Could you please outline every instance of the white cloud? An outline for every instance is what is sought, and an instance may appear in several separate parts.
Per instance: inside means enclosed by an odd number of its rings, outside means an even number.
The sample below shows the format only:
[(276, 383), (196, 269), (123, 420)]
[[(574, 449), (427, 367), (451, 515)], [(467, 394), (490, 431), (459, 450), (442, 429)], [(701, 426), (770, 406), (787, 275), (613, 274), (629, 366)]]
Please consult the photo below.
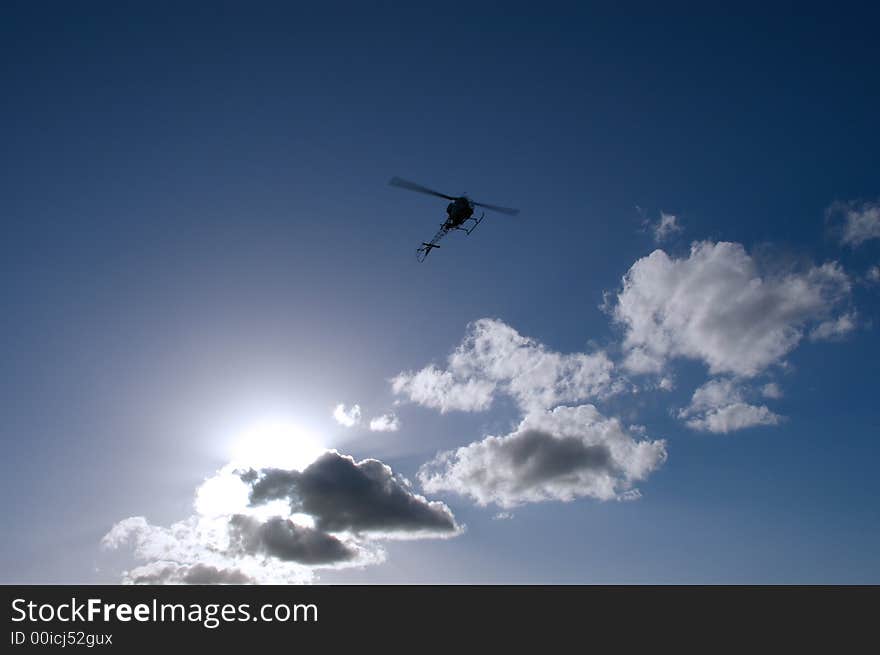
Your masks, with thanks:
[(651, 223), (649, 227), (656, 243), (660, 243), (664, 241), (674, 234), (681, 231), (682, 227), (675, 215), (665, 213), (661, 211), (660, 218), (657, 223)]
[(872, 202), (859, 203), (855, 202), (838, 202), (830, 206), (826, 213), (829, 220), (841, 222), (841, 244), (855, 247), (870, 239), (880, 238), (880, 203)]
[(856, 328), (856, 315), (854, 311), (843, 315), (836, 318), (824, 321), (811, 331), (810, 336), (811, 340), (832, 340), (841, 338)]
[(630, 372), (638, 374), (660, 373), (664, 370), (665, 361), (663, 356), (650, 351), (646, 348), (641, 346), (630, 346), (623, 363), (624, 367)]
[[(709, 380), (694, 392), (690, 405), (678, 413), (679, 417), (685, 419), (688, 426), (696, 430), (718, 433), (726, 433), (742, 429), (763, 425), (776, 425), (783, 419), (765, 406), (752, 405), (745, 401), (743, 389), (733, 379)], [(764, 386), (765, 393), (769, 386), (772, 393), (774, 384)]]
[(779, 399), (783, 397), (783, 393), (781, 389), (778, 384), (774, 382), (771, 382), (764, 385), (761, 390), (762, 395), (767, 398), (774, 399)]
[(408, 396), (410, 400), (419, 404), (439, 410), (443, 413), (454, 410), (463, 411), (483, 411), (491, 405), (496, 383), (487, 380), (473, 379), (461, 379), (451, 373), (430, 365), (414, 373), (410, 372), (399, 373), (392, 381), (392, 389), (395, 394)]
[(102, 546), (111, 550), (129, 546), (140, 565), (122, 574), (125, 583), (247, 583), (272, 584), (313, 582), (319, 570), (378, 564), (386, 558), (382, 540), (453, 537), (462, 531), (446, 504), (428, 500), (411, 489), (410, 484), (377, 459), (359, 461), (328, 450), (301, 471), (280, 469), (242, 470), (228, 464), (196, 489), (195, 514), (168, 527), (153, 525), (139, 515), (117, 522), (102, 539)]
[(345, 427), (352, 427), (360, 423), (361, 416), (361, 409), (358, 404), (354, 404), (351, 408), (347, 408), (345, 404), (340, 403), (335, 408), (333, 414), (334, 419), (341, 425)]
[(675, 383), (673, 378), (667, 376), (662, 378), (661, 378), (657, 385), (660, 390), (667, 391), (672, 391), (675, 387)]
[(866, 275), (867, 280), (871, 283), (877, 284), (880, 283), (880, 266), (874, 265), (869, 268)]
[(721, 407), (712, 409), (701, 415), (688, 420), (686, 425), (697, 430), (725, 434), (730, 432), (757, 426), (768, 425), (776, 425), (781, 421), (781, 417), (771, 411), (765, 406), (760, 406), (743, 403), (734, 403)]
[(449, 357), (446, 370), (430, 365), (416, 372), (403, 372), (392, 379), (392, 388), (395, 394), (407, 396), (411, 401), (446, 412), (451, 410), (480, 411), (489, 408), (496, 393), (503, 393), (511, 396), (524, 412), (550, 408), (560, 404), (604, 396), (617, 390), (611, 375), (614, 366), (605, 352), (563, 354), (549, 350), (542, 344), (521, 335), (514, 329), (498, 319), (481, 319), (470, 325), (463, 341)]
[(618, 420), (602, 416), (592, 404), (574, 407), (560, 406), (551, 411), (536, 412), (527, 416), (513, 432), (501, 437), (491, 436), (452, 451), (441, 453), (420, 469), (418, 476), (425, 490), (431, 492), (449, 491), (472, 497), (480, 505), (495, 504), (503, 508), (509, 508), (525, 503), (545, 501), (568, 501), (581, 497), (590, 497), (602, 500), (638, 498), (639, 494), (633, 483), (644, 479), (664, 462), (667, 455), (664, 441), (636, 440), (622, 427)]
[(800, 342), (807, 326), (823, 320), (836, 320), (829, 314), (850, 293), (850, 280), (837, 263), (828, 263), (805, 271), (780, 274), (764, 273), (758, 263), (740, 244), (725, 242), (695, 242), (687, 257), (676, 259), (659, 249), (634, 263), (623, 280), (623, 286), (611, 311), (615, 320), (624, 326), (625, 368), (636, 373), (660, 373), (670, 358), (682, 357), (704, 361), (712, 374), (728, 373), (753, 377), (772, 364), (778, 364)]
[(370, 431), (383, 432), (395, 432), (399, 430), (400, 424), (399, 418), (393, 413), (387, 413), (382, 415), (375, 417), (370, 420), (369, 427)]

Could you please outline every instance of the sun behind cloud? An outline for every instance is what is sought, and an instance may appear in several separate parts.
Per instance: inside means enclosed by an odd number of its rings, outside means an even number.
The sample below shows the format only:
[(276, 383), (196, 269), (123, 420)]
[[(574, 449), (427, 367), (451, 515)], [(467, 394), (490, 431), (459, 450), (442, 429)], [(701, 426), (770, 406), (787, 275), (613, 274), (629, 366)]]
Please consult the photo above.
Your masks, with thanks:
[(329, 449), (311, 433), (290, 420), (282, 419), (263, 419), (244, 429), (232, 442), (230, 452), (231, 465), (236, 468), (274, 468), (302, 470)]

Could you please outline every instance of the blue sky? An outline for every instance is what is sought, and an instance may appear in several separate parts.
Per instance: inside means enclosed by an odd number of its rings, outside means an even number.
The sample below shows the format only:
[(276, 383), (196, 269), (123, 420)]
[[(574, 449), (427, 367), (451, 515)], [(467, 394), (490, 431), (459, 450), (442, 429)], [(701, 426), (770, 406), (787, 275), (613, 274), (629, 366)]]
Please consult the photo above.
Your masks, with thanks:
[[(2, 282), (3, 505), (8, 532), (0, 551), (3, 582), (115, 582), (134, 571), (177, 582), (199, 565), (256, 579), (337, 582), (879, 582), (876, 382), (880, 208), (876, 11), (846, 4), (807, 9), (738, 6), (734, 14), (682, 6), (559, 4), (328, 5), (320, 9), (292, 4), (92, 4), (88, 8), (12, 2), (3, 8), (3, 199)], [(339, 541), (355, 555), (316, 568), (279, 543), (264, 523), (230, 533), (239, 550), (224, 561), (201, 561), (203, 543), (186, 530), (173, 537), (179, 552), (155, 555), (170, 526), (197, 522), (196, 489), (219, 470), (244, 485), (227, 467), (266, 423), (288, 425), (284, 439), (309, 441), (353, 458), (351, 475), (367, 474), (357, 462), (376, 457), (394, 473), (387, 481), (414, 508), (448, 518), (448, 530), (416, 523), (331, 529), (337, 515), (319, 512), (287, 524), (287, 538)], [(414, 250), (443, 220), (444, 202), (387, 186), (393, 175), (522, 210), (517, 218), (492, 213), (470, 237), (454, 234), (421, 265)], [(550, 353), (608, 358), (608, 379), (540, 402), (531, 364)], [(598, 448), (561, 477), (543, 469), (526, 483), (503, 449), (517, 441), (533, 422), (538, 445)], [(524, 366), (498, 375), (476, 360), (457, 370), (447, 358), (485, 317), (494, 343), (516, 344)], [(442, 484), (428, 482), (423, 467), (441, 453), (484, 441), (490, 435), (507, 440), (483, 462), (490, 486), (441, 467)], [(623, 445), (656, 444), (649, 468), (627, 478), (628, 458), (608, 457), (598, 426), (614, 426)], [(443, 406), (442, 372), (454, 384), (492, 384), (491, 398)], [(591, 428), (580, 411), (564, 427), (548, 428), (553, 409), (590, 406), (600, 417)], [(360, 424), (346, 428), (332, 417), (338, 403), (361, 408)], [(431, 367), (423, 395), (414, 396), (403, 377)], [(398, 431), (370, 431), (369, 418), (394, 413)], [(307, 497), (304, 473), (280, 503)], [(659, 243), (652, 230), (666, 214), (675, 228)], [(599, 474), (617, 485), (611, 497), (597, 498)], [(388, 498), (377, 498), (377, 515), (399, 517)], [(632, 354), (648, 349), (653, 368), (636, 366)], [(268, 481), (271, 463), (246, 463)], [(577, 387), (560, 368), (557, 383)], [(637, 487), (639, 499), (616, 500)]]

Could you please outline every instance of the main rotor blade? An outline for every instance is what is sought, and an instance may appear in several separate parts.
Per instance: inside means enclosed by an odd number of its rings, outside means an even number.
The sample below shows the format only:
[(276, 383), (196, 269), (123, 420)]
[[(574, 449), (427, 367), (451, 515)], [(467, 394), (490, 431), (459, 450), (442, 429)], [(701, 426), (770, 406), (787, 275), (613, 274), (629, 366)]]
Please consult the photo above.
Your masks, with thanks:
[(438, 192), (413, 182), (401, 179), (402, 178), (394, 177), (389, 182), (390, 185), (414, 191), (436, 196), (451, 200), (455, 200), (455, 198), (451, 196)]
[(512, 215), (517, 215), (520, 211), (517, 209), (509, 208), (482, 203), (476, 202), (472, 202), (473, 205), (482, 207), (487, 209), (505, 214)]

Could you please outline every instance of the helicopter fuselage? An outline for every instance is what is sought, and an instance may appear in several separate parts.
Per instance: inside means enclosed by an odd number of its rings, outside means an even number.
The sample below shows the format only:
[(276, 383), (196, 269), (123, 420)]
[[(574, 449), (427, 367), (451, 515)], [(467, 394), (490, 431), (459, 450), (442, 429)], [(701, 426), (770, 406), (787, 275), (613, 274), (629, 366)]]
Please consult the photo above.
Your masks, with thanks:
[(446, 224), (449, 228), (455, 228), (460, 226), (466, 221), (471, 218), (474, 212), (473, 204), (465, 197), (459, 197), (454, 200), (447, 206), (446, 211), (448, 216)]

